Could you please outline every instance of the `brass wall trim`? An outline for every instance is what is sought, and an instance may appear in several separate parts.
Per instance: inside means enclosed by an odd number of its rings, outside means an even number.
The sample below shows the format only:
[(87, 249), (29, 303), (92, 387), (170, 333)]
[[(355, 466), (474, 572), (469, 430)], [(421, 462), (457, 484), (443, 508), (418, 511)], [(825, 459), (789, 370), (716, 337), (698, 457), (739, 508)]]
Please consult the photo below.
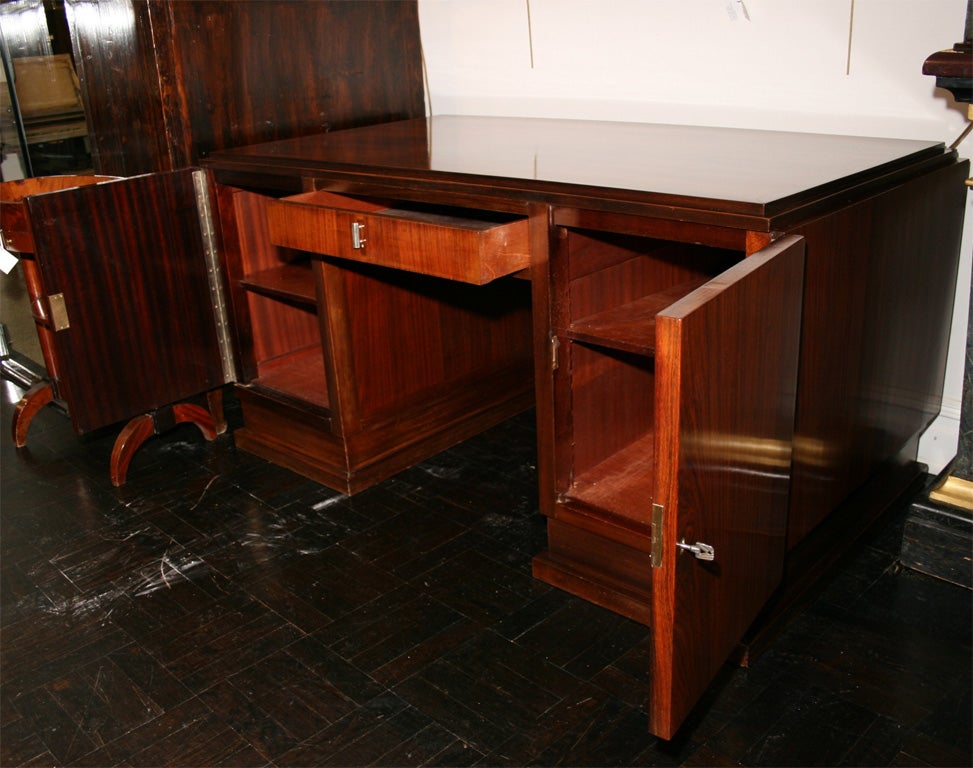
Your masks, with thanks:
[(952, 476), (928, 494), (931, 500), (966, 510), (973, 511), (973, 482)]

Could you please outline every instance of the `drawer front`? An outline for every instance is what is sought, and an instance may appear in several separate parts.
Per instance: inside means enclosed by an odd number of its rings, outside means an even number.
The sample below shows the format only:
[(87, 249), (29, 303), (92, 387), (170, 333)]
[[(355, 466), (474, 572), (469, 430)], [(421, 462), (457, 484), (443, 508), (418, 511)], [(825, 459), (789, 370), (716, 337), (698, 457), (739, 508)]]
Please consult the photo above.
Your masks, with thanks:
[(497, 220), (467, 212), (398, 209), (342, 197), (325, 192), (313, 192), (273, 202), (268, 207), (270, 239), (277, 245), (346, 259), (476, 284), (483, 284), (530, 266), (527, 218)]

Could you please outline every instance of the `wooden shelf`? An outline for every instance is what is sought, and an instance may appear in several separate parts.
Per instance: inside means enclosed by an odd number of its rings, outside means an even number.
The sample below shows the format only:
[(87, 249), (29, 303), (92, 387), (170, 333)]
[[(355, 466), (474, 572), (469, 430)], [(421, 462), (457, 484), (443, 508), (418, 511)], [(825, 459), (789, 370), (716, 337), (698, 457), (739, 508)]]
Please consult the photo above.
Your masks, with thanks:
[(284, 264), (252, 273), (241, 279), (240, 284), (245, 288), (256, 293), (313, 309), (317, 307), (314, 279), (309, 261), (297, 263)]
[(655, 318), (657, 314), (708, 281), (707, 276), (644, 297), (620, 306), (594, 314), (573, 322), (567, 330), (567, 338), (643, 355), (653, 355), (655, 348)]
[(254, 386), (302, 400), (322, 408), (329, 408), (329, 403), (326, 374), (322, 349), (320, 344), (298, 350), (258, 364), (258, 377), (250, 383)]
[(619, 518), (618, 522), (632, 521), (644, 526), (650, 521), (651, 505), (655, 488), (654, 435), (650, 432), (607, 458), (591, 469), (576, 477), (566, 495), (566, 501), (577, 500), (604, 513), (607, 518)]

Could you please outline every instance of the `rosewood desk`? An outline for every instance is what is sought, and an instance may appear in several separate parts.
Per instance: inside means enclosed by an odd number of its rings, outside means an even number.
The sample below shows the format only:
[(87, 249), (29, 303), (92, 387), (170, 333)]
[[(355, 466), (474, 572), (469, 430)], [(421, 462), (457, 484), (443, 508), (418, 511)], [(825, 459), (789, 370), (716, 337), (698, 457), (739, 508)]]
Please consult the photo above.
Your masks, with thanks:
[[(4, 240), (37, 250), (35, 303), (58, 393), (68, 397), (79, 431), (161, 408), (171, 421), (192, 416), (202, 427), (220, 419), (177, 405), (184, 398), (235, 383), (245, 422), (234, 438), (244, 448), (351, 494), (525, 408), (537, 406), (539, 509), (548, 519), (548, 548), (533, 561), (537, 578), (652, 627), (649, 730), (670, 739), (726, 659), (741, 647), (757, 648), (754, 627), (772, 627), (791, 602), (857, 535), (925, 473), (916, 460), (917, 439), (940, 409), (968, 167), (940, 143), (694, 127), (533, 119), (446, 116), (389, 123), (216, 152), (197, 170), (11, 192), (3, 209)], [(106, 399), (97, 364), (125, 349), (115, 399)]]
[[(324, 478), (342, 461), (349, 490), (530, 403), (527, 381), (532, 357), (538, 430), (540, 509), (548, 517), (549, 547), (533, 564), (536, 577), (653, 627), (650, 730), (669, 739), (760, 612), (790, 599), (782, 583), (796, 590), (923, 473), (915, 458), (918, 437), (939, 411), (959, 250), (967, 166), (939, 143), (695, 127), (443, 115), (214, 153), (205, 163), (219, 184), (225, 255), (243, 364), (244, 447)], [(315, 363), (292, 378), (276, 366), (295, 353)], [(282, 331), (303, 311), (300, 330)]]

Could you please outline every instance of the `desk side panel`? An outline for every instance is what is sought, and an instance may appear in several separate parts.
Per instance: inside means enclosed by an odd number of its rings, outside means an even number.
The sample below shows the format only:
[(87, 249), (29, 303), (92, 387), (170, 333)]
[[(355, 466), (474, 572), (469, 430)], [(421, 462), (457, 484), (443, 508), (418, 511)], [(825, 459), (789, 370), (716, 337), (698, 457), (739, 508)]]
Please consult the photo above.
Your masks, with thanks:
[(807, 238), (807, 270), (795, 447), (795, 461), (788, 536), (789, 548), (793, 547), (876, 472), (893, 462), (915, 459), (917, 439), (940, 410), (961, 236), (967, 163), (943, 167), (794, 230)]

